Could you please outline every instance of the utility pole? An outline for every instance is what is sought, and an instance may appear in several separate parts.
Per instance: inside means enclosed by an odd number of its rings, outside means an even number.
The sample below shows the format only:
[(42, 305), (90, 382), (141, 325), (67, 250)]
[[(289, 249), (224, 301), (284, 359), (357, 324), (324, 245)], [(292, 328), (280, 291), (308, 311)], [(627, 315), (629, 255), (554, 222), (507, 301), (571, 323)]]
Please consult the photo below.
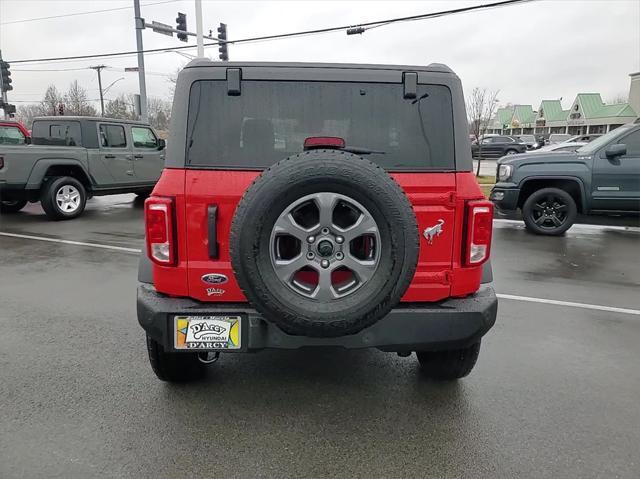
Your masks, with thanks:
[(142, 36), (142, 31), (145, 27), (144, 19), (140, 15), (140, 4), (139, 0), (134, 0), (134, 11), (135, 19), (136, 37), (137, 49), (138, 69), (140, 98), (140, 113), (142, 121), (148, 122), (147, 98), (146, 91), (146, 86), (144, 64), (144, 60)]
[(101, 116), (104, 116), (104, 102), (102, 86), (101, 79), (101, 70), (107, 67), (104, 65), (97, 65), (99, 66), (95, 66), (89, 67), (97, 72), (98, 78), (99, 90), (100, 96), (101, 112)]
[(204, 58), (203, 30), (202, 15), (202, 4), (201, 0), (195, 0), (196, 26), (197, 50), (197, 58)]

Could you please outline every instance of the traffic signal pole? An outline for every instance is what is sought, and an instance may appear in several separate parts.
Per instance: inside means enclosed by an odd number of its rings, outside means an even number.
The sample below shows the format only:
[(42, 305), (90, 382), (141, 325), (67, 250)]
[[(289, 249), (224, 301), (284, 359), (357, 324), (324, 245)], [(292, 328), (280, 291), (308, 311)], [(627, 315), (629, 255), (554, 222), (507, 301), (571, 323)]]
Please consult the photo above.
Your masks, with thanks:
[(195, 0), (196, 26), (197, 50), (197, 58), (204, 58), (204, 48), (203, 33), (202, 10), (202, 5), (201, 0)]
[(142, 38), (142, 31), (145, 27), (145, 23), (140, 13), (140, 4), (139, 0), (134, 0), (134, 11), (135, 19), (136, 37), (137, 49), (138, 69), (140, 98), (140, 112), (142, 121), (148, 122), (147, 96), (146, 91), (146, 85), (144, 63), (143, 45)]

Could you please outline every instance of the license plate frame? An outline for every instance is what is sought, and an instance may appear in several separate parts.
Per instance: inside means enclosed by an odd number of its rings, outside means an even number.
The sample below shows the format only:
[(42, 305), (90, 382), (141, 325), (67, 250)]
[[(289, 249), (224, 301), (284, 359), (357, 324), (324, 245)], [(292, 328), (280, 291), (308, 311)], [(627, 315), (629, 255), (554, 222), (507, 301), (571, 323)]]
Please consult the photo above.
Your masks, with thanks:
[(175, 351), (237, 351), (242, 350), (242, 330), (243, 316), (238, 314), (193, 315), (174, 315), (171, 322), (173, 334), (173, 346)]

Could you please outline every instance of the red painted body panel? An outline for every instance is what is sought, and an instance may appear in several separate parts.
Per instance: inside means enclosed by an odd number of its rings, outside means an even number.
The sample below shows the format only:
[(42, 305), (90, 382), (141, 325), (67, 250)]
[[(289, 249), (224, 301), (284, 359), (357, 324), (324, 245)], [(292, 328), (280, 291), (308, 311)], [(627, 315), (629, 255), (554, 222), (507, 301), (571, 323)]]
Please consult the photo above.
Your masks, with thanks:
[[(154, 264), (154, 280), (157, 291), (177, 296), (189, 296), (200, 301), (241, 302), (247, 301), (234, 278), (229, 255), (229, 232), (236, 207), (246, 189), (261, 172), (256, 171), (185, 170), (166, 169), (153, 192), (153, 196), (170, 196), (176, 198), (177, 267), (165, 267)], [(482, 267), (463, 268), (462, 263), (464, 236), (465, 201), (484, 198), (472, 173), (391, 173), (395, 180), (402, 186), (415, 210), (421, 236), (418, 268), (413, 280), (402, 301), (407, 302), (433, 302), (452, 296), (465, 296), (479, 289)], [(207, 210), (209, 205), (218, 205), (217, 239), (219, 244), (219, 259), (211, 260), (208, 255), (208, 225)], [(224, 293), (206, 291), (213, 286), (202, 281), (201, 276), (210, 273), (225, 274), (230, 279), (226, 284), (214, 285)], [(423, 234), (425, 229), (439, 224), (443, 226), (430, 245)]]
[(22, 124), (22, 123), (15, 121), (0, 121), (0, 127), (14, 127), (19, 129), (27, 139), (31, 137), (29, 130), (26, 129)]
[(177, 240), (177, 266), (163, 266), (153, 263), (153, 272), (154, 284), (157, 291), (175, 296), (189, 296), (187, 273), (187, 232), (185, 218), (185, 171), (177, 169), (165, 169), (154, 189), (152, 195), (173, 198), (175, 207), (175, 232), (174, 236)]

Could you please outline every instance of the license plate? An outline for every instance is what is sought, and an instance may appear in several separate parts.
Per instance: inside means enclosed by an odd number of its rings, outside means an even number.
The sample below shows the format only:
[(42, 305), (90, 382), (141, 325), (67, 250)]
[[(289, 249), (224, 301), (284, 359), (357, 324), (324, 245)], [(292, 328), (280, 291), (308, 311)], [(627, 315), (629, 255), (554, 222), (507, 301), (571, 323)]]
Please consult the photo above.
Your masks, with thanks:
[(241, 317), (237, 315), (232, 315), (226, 316), (174, 316), (174, 348), (180, 350), (233, 350), (241, 348)]

